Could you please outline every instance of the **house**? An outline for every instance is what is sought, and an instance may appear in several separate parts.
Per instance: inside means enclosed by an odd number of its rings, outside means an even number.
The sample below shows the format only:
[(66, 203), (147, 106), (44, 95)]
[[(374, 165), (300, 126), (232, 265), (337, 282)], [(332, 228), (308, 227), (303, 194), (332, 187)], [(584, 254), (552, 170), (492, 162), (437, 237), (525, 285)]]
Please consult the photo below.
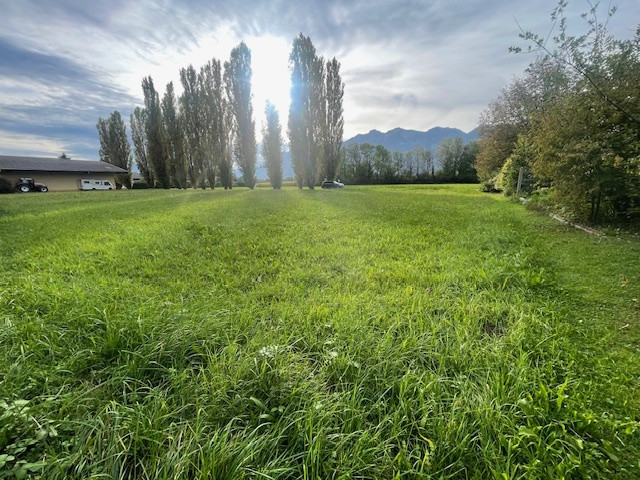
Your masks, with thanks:
[(46, 184), (50, 191), (64, 191), (79, 190), (79, 179), (108, 180), (115, 186), (115, 176), (127, 172), (126, 170), (101, 161), (93, 161), (73, 160), (62, 158), (7, 156), (0, 155), (0, 177), (8, 179), (13, 184), (17, 183), (20, 178), (25, 177), (33, 178), (36, 182)]

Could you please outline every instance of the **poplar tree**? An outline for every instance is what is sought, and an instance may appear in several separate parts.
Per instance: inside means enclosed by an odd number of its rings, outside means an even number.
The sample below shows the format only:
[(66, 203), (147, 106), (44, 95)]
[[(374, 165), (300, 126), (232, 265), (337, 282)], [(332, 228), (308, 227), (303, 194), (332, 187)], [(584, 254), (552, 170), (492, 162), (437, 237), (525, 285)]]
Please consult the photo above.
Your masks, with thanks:
[(266, 122), (263, 127), (262, 136), (263, 134), (262, 152), (265, 160), (269, 181), (274, 189), (280, 189), (282, 184), (283, 171), (282, 164), (282, 142), (281, 127), (279, 119), (279, 115), (274, 105), (267, 100), (265, 110), (266, 118)]
[(229, 106), (229, 101), (224, 96), (222, 99), (222, 120), (220, 124), (220, 133), (222, 152), (222, 156), (220, 166), (220, 176), (222, 186), (226, 189), (232, 189), (234, 180), (233, 163), (233, 140), (234, 136), (233, 131), (233, 127), (234, 119), (232, 110)]
[(119, 111), (115, 110), (107, 119), (99, 118), (97, 124), (100, 146), (99, 152), (100, 160), (113, 165), (127, 170), (128, 174), (121, 174), (116, 176), (116, 187), (120, 189), (123, 185), (130, 189), (132, 184), (131, 175), (131, 171), (132, 161), (130, 151), (130, 147), (126, 133), (126, 127)]
[(304, 114), (307, 102), (307, 92), (309, 88), (309, 75), (307, 67), (307, 58), (315, 53), (309, 39), (301, 35), (294, 39), (291, 53), (289, 58), (291, 71), (291, 89), (288, 122), (288, 134), (292, 165), (297, 186), (301, 190), (305, 184), (306, 166), (310, 154), (307, 127), (305, 122), (307, 118)]
[(324, 59), (321, 57), (317, 57), (313, 60), (311, 72), (309, 95), (309, 108), (308, 112), (309, 118), (308, 124), (309, 132), (310, 156), (306, 168), (306, 172), (307, 186), (313, 190), (318, 179), (319, 168), (324, 168), (324, 157), (327, 134), (327, 118), (325, 80), (325, 72)]
[(318, 164), (322, 161), (324, 146), (323, 140), (326, 132), (326, 108), (324, 78), (324, 61), (316, 55), (316, 51), (309, 37), (300, 35), (294, 39), (290, 57), (291, 79), (291, 100), (289, 112), (288, 129), (292, 162), (297, 185), (301, 189), (305, 184), (312, 190), (315, 185), (318, 174)]
[(136, 164), (141, 174), (148, 186), (153, 187), (154, 183), (153, 173), (148, 161), (147, 154), (146, 119), (146, 110), (140, 107), (136, 107), (130, 117), (131, 130)]
[(224, 76), (226, 91), (229, 102), (229, 107), (233, 113), (234, 149), (235, 158), (239, 168), (243, 175), (246, 184), (250, 189), (254, 188), (256, 181), (256, 156), (255, 123), (253, 119), (251, 83), (252, 75), (250, 50), (243, 41), (232, 50), (229, 62), (225, 62), (225, 71)]
[(192, 187), (196, 188), (200, 187), (205, 188), (204, 150), (203, 145), (202, 133), (203, 127), (202, 123), (200, 90), (198, 80), (198, 76), (194, 67), (191, 65), (180, 70), (180, 77), (183, 88), (183, 92), (180, 98), (180, 102), (183, 121), (182, 126), (185, 144), (185, 149), (188, 175)]
[(227, 161), (225, 154), (227, 139), (225, 117), (226, 104), (224, 100), (221, 65), (219, 60), (213, 59), (202, 67), (198, 77), (199, 83), (199, 94), (201, 99), (200, 110), (203, 128), (202, 136), (206, 175), (210, 187), (214, 188), (217, 173), (221, 174), (223, 186), (227, 189), (226, 179)]
[(173, 82), (168, 82), (162, 101), (162, 120), (164, 132), (164, 137), (166, 140), (166, 151), (170, 177), (174, 185), (179, 188), (186, 188), (187, 184), (187, 178), (186, 165), (183, 146), (184, 142), (184, 138), (177, 111), (176, 102), (176, 98), (174, 93)]
[(170, 188), (170, 181), (162, 122), (162, 114), (159, 96), (154, 86), (151, 76), (143, 78), (142, 85), (145, 103), (145, 108), (147, 112), (146, 119), (147, 151), (147, 157), (152, 168), (156, 180), (159, 186), (163, 188)]
[(338, 171), (341, 155), (344, 122), (343, 117), (343, 106), (344, 84), (341, 79), (340, 72), (340, 64), (335, 57), (326, 63), (326, 80), (325, 84), (326, 104), (326, 126), (324, 142), (323, 172), (326, 179), (330, 181), (335, 180)]

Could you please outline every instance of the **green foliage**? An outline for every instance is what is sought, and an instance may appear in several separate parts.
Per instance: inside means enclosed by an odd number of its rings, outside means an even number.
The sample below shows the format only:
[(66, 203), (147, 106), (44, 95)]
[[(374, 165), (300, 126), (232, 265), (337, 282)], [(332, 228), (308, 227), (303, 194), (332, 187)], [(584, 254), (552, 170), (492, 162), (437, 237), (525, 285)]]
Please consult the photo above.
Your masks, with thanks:
[(501, 186), (506, 196), (514, 196), (517, 192), (517, 187), (521, 167), (523, 172), (520, 194), (525, 195), (531, 193), (534, 187), (534, 179), (531, 172), (533, 162), (535, 158), (534, 150), (527, 137), (520, 135), (513, 152), (507, 160), (501, 171)]
[[(624, 125), (611, 119), (615, 114), (602, 102), (586, 93), (576, 94), (546, 114), (541, 120), (532, 137), (538, 152), (533, 165), (535, 175), (545, 178), (552, 178), (561, 203), (578, 219), (593, 222), (608, 220), (622, 220), (631, 216), (640, 204), (640, 184), (636, 166), (640, 153), (640, 143), (630, 138)], [(609, 128), (602, 124), (610, 124)]]
[(145, 181), (137, 181), (132, 183), (132, 189), (145, 189), (150, 188), (150, 185)]
[(343, 114), (343, 106), (344, 86), (340, 74), (340, 64), (335, 57), (326, 63), (325, 93), (326, 111), (326, 127), (323, 140), (324, 146), (322, 172), (325, 179), (330, 181), (335, 180), (338, 172), (341, 156), (344, 123)]
[(501, 193), (503, 190), (502, 180), (503, 174), (502, 175), (502, 171), (493, 177), (482, 182), (482, 191), (486, 193)]
[[(637, 219), (640, 208), (640, 184), (637, 164), (640, 157), (640, 109), (637, 101), (640, 91), (637, 80), (640, 70), (640, 33), (633, 40), (617, 40), (607, 33), (607, 21), (601, 21), (597, 3), (581, 17), (586, 21), (587, 31), (582, 35), (571, 35), (566, 14), (567, 3), (561, 0), (551, 14), (555, 33), (542, 36), (531, 32), (523, 32), (520, 37), (529, 42), (529, 50), (537, 50), (553, 61), (564, 66), (572, 80), (564, 95), (548, 107), (531, 116), (531, 138), (537, 154), (533, 164), (535, 175), (553, 181), (559, 204), (576, 218), (592, 222), (607, 221), (628, 221)], [(606, 13), (608, 18), (614, 14), (615, 8)], [(553, 47), (547, 44), (550, 36)]]
[(182, 122), (178, 114), (178, 110), (176, 98), (174, 92), (173, 82), (168, 82), (161, 106), (162, 112), (162, 122), (166, 144), (167, 159), (169, 174), (172, 184), (179, 188), (187, 188), (187, 168), (185, 156), (184, 137)]
[(506, 160), (511, 154), (517, 140), (518, 133), (518, 129), (510, 125), (494, 125), (490, 127), (481, 127), (480, 132), (480, 138), (478, 142), (479, 150), (476, 160), (475, 167), (481, 180), (486, 181), (496, 176), (500, 171)]
[(526, 69), (523, 75), (515, 79), (502, 89), (498, 97), (491, 101), (488, 107), (481, 115), (479, 149), (475, 164), (480, 180), (487, 180), (499, 173), (516, 146), (518, 137), (531, 129), (534, 116), (540, 114), (566, 96), (570, 82), (569, 77), (562, 63), (557, 59), (539, 57)]
[(476, 160), (477, 150), (477, 145), (473, 143), (465, 145), (461, 138), (447, 138), (439, 142), (437, 156), (440, 162), (439, 178), (443, 182), (455, 182), (457, 183), (476, 182), (477, 178), (474, 164)]
[[(436, 159), (431, 151), (419, 146), (405, 153), (399, 152), (391, 152), (381, 145), (372, 145), (367, 143), (359, 144), (352, 143), (343, 149), (343, 157), (339, 171), (340, 179), (349, 184), (361, 184), (432, 183), (477, 183), (477, 176), (473, 165), (477, 151), (477, 145), (473, 143), (464, 145), (459, 138), (451, 141), (442, 143), (441, 156), (446, 149), (446, 157), (443, 165), (440, 157), (441, 167), (436, 170)], [(449, 145), (455, 145), (455, 148), (448, 148)]]
[(592, 237), (496, 196), (481, 195), (476, 186), (412, 186), (357, 187), (301, 193), (293, 186), (277, 191), (271, 189), (118, 191), (111, 195), (12, 196), (0, 198), (0, 241), (6, 261), (0, 281), (0, 458), (2, 475), (52, 479), (431, 478), (443, 479), (568, 478), (637, 479), (640, 475), (638, 316), (637, 291), (632, 287), (640, 281), (640, 248), (637, 239)]
[(153, 173), (153, 177), (159, 187), (167, 189), (171, 187), (171, 181), (167, 153), (167, 146), (164, 132), (161, 105), (159, 95), (154, 86), (151, 76), (143, 78), (142, 85), (144, 95), (145, 109), (145, 131), (147, 151), (146, 158)]
[(183, 92), (180, 98), (182, 125), (185, 141), (186, 158), (190, 184), (194, 188), (205, 187), (206, 176), (205, 153), (205, 125), (203, 99), (200, 93), (200, 85), (195, 68), (191, 65), (180, 70), (180, 75)]
[[(222, 68), (220, 61), (213, 59), (202, 66), (198, 75), (197, 88), (195, 93), (196, 117), (194, 121), (196, 130), (195, 134), (194, 155), (200, 155), (200, 170), (197, 175), (196, 182), (192, 185), (204, 187), (205, 180), (210, 188), (214, 188), (216, 184), (216, 174), (220, 175), (222, 185), (227, 189), (232, 188), (233, 143), (238, 140), (240, 134), (235, 119), (235, 114), (229, 99), (224, 96), (226, 88), (223, 84)], [(252, 150), (255, 164), (255, 137), (253, 141), (254, 147), (248, 146), (250, 156)], [(233, 73), (229, 69), (225, 74), (225, 83), (229, 81), (228, 76)], [(252, 119), (250, 125), (250, 132), (254, 137)], [(247, 167), (255, 169), (255, 165)]]

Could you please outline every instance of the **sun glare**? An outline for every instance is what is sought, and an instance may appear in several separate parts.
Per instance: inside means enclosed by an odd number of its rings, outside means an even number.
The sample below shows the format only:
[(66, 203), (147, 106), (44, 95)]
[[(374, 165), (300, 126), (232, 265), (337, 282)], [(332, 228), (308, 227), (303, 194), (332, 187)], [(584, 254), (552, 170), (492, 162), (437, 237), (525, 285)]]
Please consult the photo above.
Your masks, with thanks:
[(265, 103), (268, 98), (276, 107), (280, 116), (281, 125), (286, 121), (290, 100), (290, 75), (288, 67), (288, 59), (290, 51), (290, 44), (283, 38), (268, 36), (248, 38), (246, 42), (251, 51), (253, 76), (252, 87), (254, 111), (257, 133), (261, 130), (261, 121), (264, 117)]

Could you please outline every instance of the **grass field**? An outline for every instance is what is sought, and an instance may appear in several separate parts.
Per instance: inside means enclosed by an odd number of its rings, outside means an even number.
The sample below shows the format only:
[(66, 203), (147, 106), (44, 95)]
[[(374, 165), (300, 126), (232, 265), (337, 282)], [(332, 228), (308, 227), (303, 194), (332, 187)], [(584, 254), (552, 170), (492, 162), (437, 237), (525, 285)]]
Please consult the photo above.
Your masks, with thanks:
[(0, 478), (85, 479), (391, 479), (640, 478), (640, 241), (622, 237), (598, 238), (573, 229), (496, 196), (479, 193), (477, 186), (349, 187), (339, 191), (257, 190), (86, 192), (0, 196)]

